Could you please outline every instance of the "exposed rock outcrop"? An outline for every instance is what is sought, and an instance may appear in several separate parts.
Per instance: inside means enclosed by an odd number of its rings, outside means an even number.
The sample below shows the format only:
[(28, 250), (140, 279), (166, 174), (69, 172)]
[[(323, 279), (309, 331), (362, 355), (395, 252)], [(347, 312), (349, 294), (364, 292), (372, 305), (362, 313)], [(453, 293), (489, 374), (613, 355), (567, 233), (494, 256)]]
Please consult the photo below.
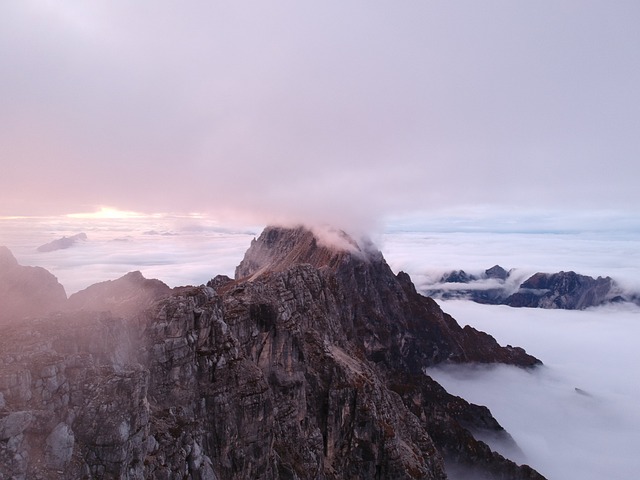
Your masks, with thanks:
[(127, 316), (146, 309), (159, 299), (165, 297), (171, 293), (171, 288), (159, 280), (155, 279), (147, 279), (138, 271), (128, 273), (119, 279), (98, 283), (71, 295), (65, 307), (70, 310), (83, 310), (108, 311), (121, 316)]
[[(446, 479), (447, 469), (462, 467), (488, 479), (543, 479), (537, 472), (507, 460), (473, 437), (474, 432), (487, 432), (511, 440), (487, 409), (451, 395), (423, 372), (425, 367), (441, 362), (502, 362), (529, 367), (540, 362), (517, 347), (500, 347), (492, 337), (468, 327), (462, 328), (432, 300), (418, 294), (406, 273), (393, 274), (379, 252), (369, 245), (362, 246), (342, 235), (321, 238), (304, 228), (288, 229), (270, 227), (251, 245), (234, 279), (218, 276), (206, 286), (179, 289), (152, 304), (145, 312), (112, 314), (78, 310), (8, 329), (0, 340), (0, 476), (7, 478), (49, 478), (338, 479), (349, 478)], [(105, 284), (93, 291), (98, 297), (114, 285)], [(133, 294), (148, 299), (146, 289), (138, 288)]]
[(56, 277), (46, 270), (40, 267), (21, 266), (7, 247), (0, 246), (0, 323), (20, 320), (26, 317), (44, 315), (49, 312), (62, 308), (67, 298), (64, 288), (58, 281)]
[(487, 278), (503, 280), (506, 280), (510, 273), (502, 267), (498, 265), (494, 265), (494, 266), (484, 271), (484, 276)]
[(441, 283), (467, 283), (478, 279), (475, 276), (467, 274), (464, 270), (454, 270), (456, 271), (449, 272), (443, 275), (440, 280)]

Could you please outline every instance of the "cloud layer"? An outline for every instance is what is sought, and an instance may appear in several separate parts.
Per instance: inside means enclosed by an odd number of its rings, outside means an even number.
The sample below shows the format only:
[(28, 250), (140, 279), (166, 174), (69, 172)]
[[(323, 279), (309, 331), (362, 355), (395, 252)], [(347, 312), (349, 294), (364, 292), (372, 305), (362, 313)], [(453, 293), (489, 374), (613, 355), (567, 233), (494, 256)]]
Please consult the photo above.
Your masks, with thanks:
[[(52, 272), (70, 295), (95, 283), (118, 278), (131, 271), (140, 270), (146, 278), (157, 278), (172, 286), (204, 284), (219, 273), (233, 277), (235, 268), (239, 263), (254, 236), (259, 232), (261, 228), (229, 225), (223, 226), (209, 219), (194, 217), (181, 217), (110, 219), (97, 220), (80, 218), (54, 217), (45, 219), (22, 219), (1, 221), (0, 244), (8, 246), (22, 265), (42, 266)], [(86, 232), (87, 240), (76, 244), (70, 248), (44, 253), (36, 251), (38, 246), (64, 236), (68, 236), (79, 232)]]
[(635, 306), (602, 307), (584, 312), (529, 309), (477, 305), (470, 302), (451, 301), (442, 303), (443, 309), (451, 314), (462, 324), (468, 324), (493, 334), (500, 343), (522, 346), (545, 362), (545, 367), (533, 372), (505, 366), (493, 367), (446, 367), (430, 370), (430, 374), (450, 391), (472, 402), (489, 406), (496, 418), (512, 435), (524, 452), (526, 462), (549, 478), (592, 480), (607, 478), (631, 480), (636, 477), (640, 462), (635, 452), (640, 440), (640, 408), (637, 401), (640, 388), (635, 380), (640, 359), (636, 343), (640, 330), (640, 309)]
[[(636, 343), (640, 333), (640, 308), (626, 305), (579, 312), (490, 307), (467, 302), (444, 302), (442, 307), (462, 324), (470, 324), (495, 336), (500, 343), (523, 346), (546, 364), (534, 373), (506, 367), (439, 370), (431, 373), (451, 391), (479, 404), (486, 404), (521, 446), (529, 463), (550, 478), (595, 480), (602, 478), (633, 479), (637, 476), (640, 421), (638, 374), (640, 359)], [(157, 277), (172, 286), (203, 283), (218, 274), (231, 275), (260, 227), (228, 227), (206, 218), (188, 217), (148, 217), (102, 220), (62, 217), (42, 219), (0, 219), (0, 243), (10, 247), (20, 263), (44, 266), (57, 276), (70, 294), (93, 283), (120, 277), (131, 270), (140, 270), (147, 278)], [(496, 263), (527, 268), (533, 271), (572, 269), (589, 275), (608, 274), (636, 286), (640, 273), (640, 243), (636, 232), (612, 237), (611, 230), (599, 233), (491, 233), (486, 230), (447, 232), (430, 222), (428, 231), (400, 231), (408, 227), (398, 223), (376, 239), (392, 269), (408, 271), (419, 288), (426, 276), (457, 268), (482, 270)], [(87, 232), (87, 241), (65, 250), (39, 254), (35, 249), (45, 242), (82, 231)]]
[(106, 205), (148, 212), (223, 212), (266, 220), (301, 218), (336, 224), (367, 223), (385, 213), (467, 203), (633, 208), (640, 200), (637, 188), (640, 62), (637, 1), (608, 3), (572, 0), (560, 3), (459, 2), (393, 3), (374, 1), (302, 3), (290, 1), (197, 2), (187, 8), (174, 2), (45, 2), (30, 0), (0, 5), (0, 89), (4, 101), (0, 114), (0, 214), (69, 213)]
[[(112, 218), (63, 217), (0, 219), (0, 245), (8, 246), (22, 264), (44, 266), (57, 276), (70, 293), (96, 282), (116, 278), (132, 270), (141, 270), (145, 276), (159, 278), (172, 286), (203, 283), (217, 274), (232, 275), (253, 237), (259, 234), (263, 227), (255, 225), (222, 223), (209, 217), (195, 216), (172, 216)], [(531, 231), (522, 231), (518, 225), (510, 231), (490, 218), (486, 220), (457, 222), (452, 216), (408, 224), (401, 222), (390, 224), (372, 238), (394, 271), (403, 270), (410, 274), (418, 289), (437, 282), (445, 272), (458, 269), (477, 274), (496, 264), (517, 269), (515, 276), (525, 278), (538, 271), (550, 273), (573, 270), (581, 274), (593, 276), (611, 276), (624, 288), (640, 292), (640, 236), (633, 221), (626, 230), (622, 229), (623, 221), (616, 221), (609, 225), (599, 222), (602, 231), (550, 231), (547, 223), (529, 219), (525, 224)], [(38, 247), (61, 237), (74, 235), (82, 232), (87, 233), (88, 240), (68, 249), (44, 254), (36, 251)]]

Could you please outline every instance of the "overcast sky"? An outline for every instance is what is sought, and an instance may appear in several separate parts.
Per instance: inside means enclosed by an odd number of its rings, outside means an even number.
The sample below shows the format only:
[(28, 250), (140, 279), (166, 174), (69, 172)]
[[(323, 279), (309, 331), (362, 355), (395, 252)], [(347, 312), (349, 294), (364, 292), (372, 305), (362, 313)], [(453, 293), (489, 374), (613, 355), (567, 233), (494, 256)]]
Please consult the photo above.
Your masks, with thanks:
[(279, 216), (334, 222), (366, 222), (380, 215), (471, 204), (564, 209), (618, 209), (633, 212), (639, 202), (640, 141), (640, 1), (482, 1), (244, 1), (222, 2), (10, 0), (0, 3), (0, 215), (60, 214), (94, 210), (101, 205), (142, 212), (253, 212), (260, 218)]

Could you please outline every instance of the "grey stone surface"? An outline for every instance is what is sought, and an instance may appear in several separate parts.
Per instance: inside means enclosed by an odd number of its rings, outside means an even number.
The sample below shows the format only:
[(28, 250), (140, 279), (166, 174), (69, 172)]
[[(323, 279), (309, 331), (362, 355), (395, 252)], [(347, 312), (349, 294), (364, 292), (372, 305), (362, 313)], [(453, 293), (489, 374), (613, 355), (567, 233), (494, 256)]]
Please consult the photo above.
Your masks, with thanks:
[[(379, 251), (342, 237), (341, 248), (322, 243), (308, 230), (270, 228), (252, 244), (234, 280), (217, 276), (208, 286), (180, 288), (149, 303), (148, 289), (138, 290), (141, 300), (138, 310), (127, 288), (109, 300), (116, 306), (128, 301), (128, 308), (112, 313), (68, 309), (59, 314), (11, 326), (0, 339), (0, 391), (6, 403), (0, 409), (0, 478), (60, 479), (77, 478), (176, 479), (343, 479), (350, 478), (445, 479), (448, 467), (465, 466), (490, 479), (534, 480), (544, 478), (529, 468), (517, 466), (474, 438), (473, 432), (487, 432), (512, 442), (488, 410), (453, 396), (422, 372), (424, 367), (440, 362), (503, 362), (532, 368), (540, 362), (520, 349), (500, 347), (490, 336), (458, 324), (431, 300), (417, 293), (407, 274), (393, 275)], [(106, 283), (91, 293), (120, 291)]]

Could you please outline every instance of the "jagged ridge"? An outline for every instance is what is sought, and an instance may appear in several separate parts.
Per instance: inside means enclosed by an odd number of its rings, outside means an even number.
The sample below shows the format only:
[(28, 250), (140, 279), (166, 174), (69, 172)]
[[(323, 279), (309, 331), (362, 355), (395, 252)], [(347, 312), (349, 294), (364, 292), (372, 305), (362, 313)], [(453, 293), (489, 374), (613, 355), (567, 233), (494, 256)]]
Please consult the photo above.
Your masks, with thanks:
[[(445, 479), (444, 461), (476, 467), (485, 478), (542, 479), (528, 467), (518, 467), (473, 438), (472, 431), (489, 431), (510, 439), (487, 410), (452, 396), (421, 371), (425, 366), (444, 361), (498, 361), (529, 366), (539, 362), (520, 349), (499, 347), (491, 337), (468, 328), (462, 329), (431, 300), (418, 295), (407, 274), (393, 274), (379, 252), (367, 248), (334, 248), (311, 239), (307, 230), (269, 228), (252, 245), (245, 258), (254, 264), (236, 280), (218, 277), (206, 287), (180, 289), (148, 310), (122, 319), (104, 314), (69, 314), (14, 330), (5, 340), (2, 361), (10, 357), (13, 366), (0, 374), (0, 463), (4, 474), (34, 478), (73, 478), (85, 476), (109, 478), (293, 478), (410, 478)], [(84, 333), (70, 335), (82, 324)]]

